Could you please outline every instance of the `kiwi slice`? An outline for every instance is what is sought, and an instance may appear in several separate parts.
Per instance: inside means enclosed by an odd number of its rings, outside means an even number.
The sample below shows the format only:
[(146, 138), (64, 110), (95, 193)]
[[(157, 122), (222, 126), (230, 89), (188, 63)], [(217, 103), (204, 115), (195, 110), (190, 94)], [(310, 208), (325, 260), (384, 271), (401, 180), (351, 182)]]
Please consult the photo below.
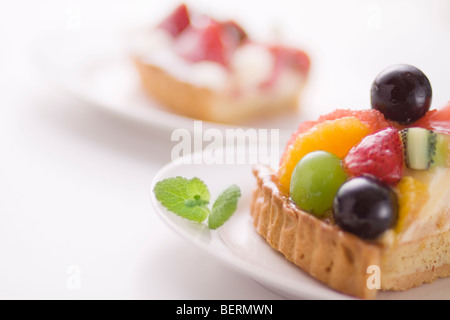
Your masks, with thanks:
[(445, 166), (447, 162), (447, 157), (448, 141), (446, 137), (433, 131), (422, 128), (409, 128), (401, 131), (401, 138), (403, 143), (406, 166), (412, 169), (419, 170), (426, 170), (436, 166)]
[(436, 148), (435, 156), (434, 157), (432, 166), (443, 167), (447, 166), (448, 162), (449, 139), (448, 135), (442, 134), (437, 133)]

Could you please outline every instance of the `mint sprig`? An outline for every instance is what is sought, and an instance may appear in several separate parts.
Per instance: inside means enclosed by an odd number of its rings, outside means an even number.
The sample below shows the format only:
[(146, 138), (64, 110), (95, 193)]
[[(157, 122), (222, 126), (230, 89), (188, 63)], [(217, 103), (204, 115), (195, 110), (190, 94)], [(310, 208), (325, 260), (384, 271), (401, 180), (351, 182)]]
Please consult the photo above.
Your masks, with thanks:
[(232, 215), (236, 211), (239, 198), (241, 197), (241, 192), (239, 187), (235, 185), (232, 185), (220, 194), (213, 205), (212, 210), (209, 216), (208, 221), (208, 225), (210, 229), (216, 229), (223, 225)]
[(228, 188), (220, 194), (214, 203), (211, 211), (208, 206), (210, 199), (210, 193), (205, 183), (198, 178), (194, 178), (190, 180), (182, 177), (175, 177), (163, 180), (157, 183), (153, 191), (158, 201), (168, 210), (180, 216), (189, 220), (201, 223), (208, 218), (208, 225), (210, 229), (216, 229), (223, 225), (232, 215), (236, 211), (238, 201), (241, 196), (240, 190), (238, 186), (234, 185)]
[(210, 210), (207, 206), (210, 200), (210, 194), (206, 185), (199, 178), (194, 178), (190, 180), (180, 177), (175, 177), (160, 181), (155, 185), (154, 192), (157, 199), (167, 209), (187, 219), (197, 222), (202, 222), (208, 217)]

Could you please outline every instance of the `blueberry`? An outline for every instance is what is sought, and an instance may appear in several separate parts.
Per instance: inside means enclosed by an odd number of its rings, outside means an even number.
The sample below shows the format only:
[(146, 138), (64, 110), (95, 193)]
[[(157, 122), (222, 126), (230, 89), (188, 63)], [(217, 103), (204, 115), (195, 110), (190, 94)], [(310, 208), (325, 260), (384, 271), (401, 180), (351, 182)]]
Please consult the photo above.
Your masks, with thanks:
[(377, 110), (384, 114), (385, 118), (404, 124), (408, 124), (416, 121), (426, 114), (430, 107), (432, 98), (432, 90), (430, 82), (423, 72), (415, 67), (403, 64), (399, 64), (390, 67), (381, 72), (376, 78), (372, 85), (371, 92), (371, 100), (372, 108)]
[(333, 213), (336, 224), (342, 229), (346, 231), (354, 234), (364, 239), (375, 239), (387, 230), (395, 226), (398, 218), (398, 201), (396, 193), (388, 186), (371, 177), (363, 176), (351, 180), (342, 185), (335, 196), (333, 204)]

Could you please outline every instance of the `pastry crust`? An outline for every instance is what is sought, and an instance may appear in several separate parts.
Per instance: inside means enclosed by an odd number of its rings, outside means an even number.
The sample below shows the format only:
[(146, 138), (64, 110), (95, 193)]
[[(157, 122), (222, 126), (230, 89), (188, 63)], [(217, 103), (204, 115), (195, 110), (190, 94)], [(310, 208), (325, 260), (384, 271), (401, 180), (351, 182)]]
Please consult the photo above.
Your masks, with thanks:
[(179, 80), (160, 67), (143, 61), (139, 58), (135, 57), (134, 62), (137, 68), (143, 88), (148, 95), (178, 114), (202, 120), (214, 122), (238, 124), (255, 117), (268, 117), (297, 110), (299, 102), (299, 95), (305, 81), (299, 86), (298, 91), (291, 95), (284, 95), (278, 96), (262, 91), (259, 95), (243, 96), (238, 97), (228, 94), (222, 93), (206, 87), (199, 87), (190, 83)]
[(134, 61), (140, 76), (141, 82), (144, 90), (153, 98), (179, 114), (199, 119), (210, 120), (212, 116), (209, 107), (213, 102), (214, 97), (212, 91), (206, 88), (195, 88), (191, 85), (187, 84), (176, 79), (162, 69), (152, 64), (145, 63), (138, 58), (135, 58)]
[(388, 290), (401, 291), (416, 287), (426, 283), (431, 283), (438, 279), (450, 276), (450, 231), (446, 231), (429, 236), (422, 239), (385, 247), (382, 259), (382, 271), (381, 284), (382, 290)]
[(342, 231), (338, 228), (322, 221), (309, 214), (298, 209), (283, 193), (279, 191), (279, 187), (274, 180), (273, 173), (267, 167), (259, 166), (254, 168), (254, 173), (257, 179), (257, 187), (254, 192), (251, 209), (254, 225), (259, 234), (263, 236), (272, 247), (282, 253), (289, 260), (314, 277), (332, 288), (350, 295), (367, 299), (374, 299), (377, 290), (371, 290), (366, 286), (368, 277), (367, 270), (370, 265), (380, 265), (381, 257), (381, 247), (361, 240), (357, 237)]
[[(369, 289), (372, 274), (368, 268), (373, 265), (381, 268), (381, 290), (406, 290), (437, 279), (450, 276), (450, 244), (450, 231), (441, 232), (419, 240), (398, 244), (394, 242), (390, 244), (365, 241), (349, 233), (343, 231), (329, 222), (321, 220), (299, 209), (281, 189), (273, 173), (269, 168), (262, 166), (256, 166), (253, 171), (257, 181), (257, 186), (253, 194), (251, 213), (256, 230), (272, 247), (280, 252), (289, 260), (314, 277), (332, 288), (349, 295), (365, 299), (375, 299), (378, 289)], [(441, 214), (448, 216), (448, 209)]]

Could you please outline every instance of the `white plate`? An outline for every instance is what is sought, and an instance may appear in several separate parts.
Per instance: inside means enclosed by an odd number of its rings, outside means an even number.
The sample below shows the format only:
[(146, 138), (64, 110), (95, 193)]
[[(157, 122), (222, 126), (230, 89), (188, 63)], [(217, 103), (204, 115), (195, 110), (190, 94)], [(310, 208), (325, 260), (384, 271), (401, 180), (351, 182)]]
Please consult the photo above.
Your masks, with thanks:
[[(171, 129), (182, 128), (191, 129), (193, 119), (175, 114), (166, 109), (148, 97), (141, 88), (137, 73), (126, 51), (126, 47), (120, 36), (110, 33), (101, 33), (66, 32), (45, 35), (33, 43), (32, 51), (34, 62), (42, 73), (46, 77), (60, 88), (87, 102), (94, 106), (113, 113), (139, 121), (152, 126)], [(245, 127), (269, 128), (281, 128), (280, 134), (290, 134), (297, 126), (300, 121), (300, 115), (286, 115), (244, 124)], [(204, 127), (228, 128), (233, 126), (204, 122)]]
[[(152, 184), (152, 190), (157, 182), (170, 177), (181, 176), (188, 178), (199, 177), (210, 187), (211, 199), (215, 199), (221, 191), (232, 184), (236, 184), (241, 188), (242, 194), (237, 211), (226, 224), (216, 231), (209, 230), (205, 225), (194, 223), (179, 217), (162, 207), (151, 191), (151, 198), (154, 208), (158, 214), (175, 232), (205, 251), (237, 270), (248, 275), (266, 287), (286, 298), (293, 299), (351, 299), (349, 297), (332, 290), (314, 279), (288, 261), (280, 254), (269, 246), (254, 230), (249, 213), (251, 194), (255, 186), (255, 180), (251, 172), (251, 165), (188, 165), (177, 162), (168, 164), (155, 177)], [(426, 285), (404, 292), (380, 292), (377, 299), (450, 299), (450, 279), (441, 279), (432, 284)]]

